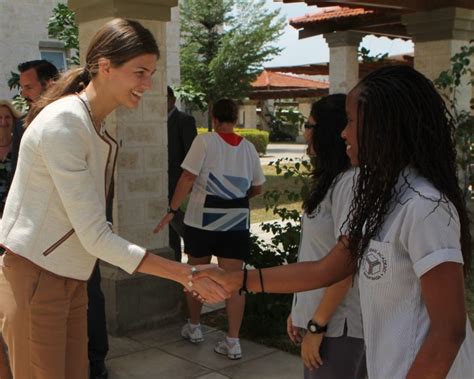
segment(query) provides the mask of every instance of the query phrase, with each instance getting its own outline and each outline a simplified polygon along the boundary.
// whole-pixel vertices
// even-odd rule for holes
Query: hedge
[[[240,135],[245,138],[254,145],[258,153],[262,155],[266,154],[267,146],[269,142],[269,132],[256,129],[252,129],[236,128],[234,130],[235,133]],[[200,134],[209,132],[207,128],[198,128],[198,133]]]

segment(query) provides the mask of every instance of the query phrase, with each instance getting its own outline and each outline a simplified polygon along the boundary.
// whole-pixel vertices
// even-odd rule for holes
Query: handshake
[[[152,269],[144,271],[151,274],[165,277],[176,281],[183,285],[185,291],[190,293],[197,299],[202,302],[213,303],[219,303],[226,299],[230,298],[232,293],[237,291],[241,294],[247,292],[247,278],[248,274],[247,269],[235,271],[226,271],[214,264],[207,264],[192,266],[183,263],[173,262],[176,266],[172,269],[172,273],[168,271],[167,275],[162,275],[158,274]],[[176,212],[172,211],[168,211],[156,226],[153,231],[155,234],[161,232],[174,218]],[[261,289],[263,293],[263,280],[261,270],[258,270]],[[171,264],[168,261],[166,265]]]
[[[213,303],[218,303],[230,297],[232,293],[241,288],[243,277],[243,271],[237,271],[227,272],[220,268],[214,264],[208,264],[206,265],[192,266],[189,272],[188,271],[187,281],[184,285],[185,291],[189,292],[196,298],[202,302]]]

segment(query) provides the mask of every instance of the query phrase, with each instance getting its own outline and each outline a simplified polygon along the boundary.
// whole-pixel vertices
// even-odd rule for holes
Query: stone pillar
[[[240,106],[242,114],[242,118],[241,122],[243,127],[249,129],[256,129],[257,127],[257,101],[247,100]]]
[[[347,93],[357,84],[358,80],[359,65],[358,58],[358,47],[363,37],[361,33],[346,31],[338,31],[336,32],[324,34],[323,36],[328,44],[330,50],[329,77],[330,86],[329,93]]]
[[[152,3],[145,0],[96,0],[92,3],[81,0],[69,0],[69,7],[75,11],[79,27],[80,53],[83,60],[90,40],[99,27],[114,17],[121,17],[134,19],[140,22],[153,33],[158,43],[161,55],[159,59],[152,90],[146,93],[137,109],[132,111],[120,107],[107,118],[107,128],[115,137],[120,145],[115,182],[114,215],[114,230],[120,235],[164,257],[173,259],[173,252],[168,246],[168,234],[166,230],[157,235],[151,233],[154,227],[164,213],[167,206],[167,113],[166,90],[167,78],[166,23],[170,18],[171,7],[177,4],[177,0],[157,0]],[[106,299],[106,310],[109,333],[119,335],[134,329],[148,327],[167,322],[181,316],[183,298],[180,286],[170,281],[140,274],[129,275],[120,269],[102,262],[102,285]]]
[[[311,111],[312,103],[311,99],[296,99],[296,100],[298,103],[298,109],[301,114],[302,114],[307,120],[309,116]]]
[[[469,44],[469,40],[474,39],[474,10],[451,7],[409,14],[402,16],[402,21],[406,26],[409,33],[412,37],[415,45],[415,68],[431,79],[436,79],[442,71],[448,70],[451,66],[450,58],[455,54],[459,52],[461,47]],[[468,83],[471,79],[470,75],[466,75],[462,80],[462,85],[458,88],[457,101],[457,110],[462,110],[469,111],[470,107],[470,101],[472,97],[472,86]]]
[[[167,61],[167,81],[168,85],[179,85],[181,81],[180,68],[180,24],[179,9],[180,8],[176,7],[171,10],[171,18],[170,22],[166,23],[166,39]]]

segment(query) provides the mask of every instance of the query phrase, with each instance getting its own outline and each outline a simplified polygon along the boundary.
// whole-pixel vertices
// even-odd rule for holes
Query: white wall
[[[17,91],[10,91],[7,84],[11,71],[17,72],[17,65],[22,62],[36,59],[40,59],[39,41],[51,41],[47,34],[47,23],[52,14],[52,10],[60,0],[0,0],[0,99],[9,99],[15,95]]]

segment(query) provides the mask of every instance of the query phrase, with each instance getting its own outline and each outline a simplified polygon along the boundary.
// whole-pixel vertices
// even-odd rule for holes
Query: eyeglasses
[[[315,127],[316,125],[317,124],[305,123],[304,126],[305,129],[310,129]]]

